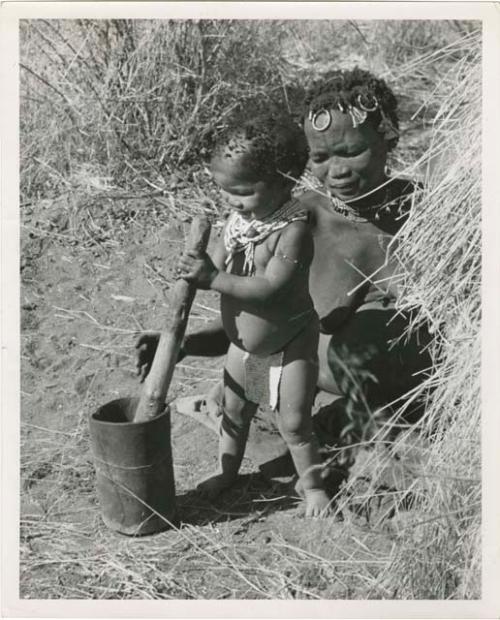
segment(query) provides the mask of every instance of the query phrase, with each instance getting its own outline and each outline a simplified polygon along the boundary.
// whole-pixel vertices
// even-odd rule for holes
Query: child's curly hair
[[[359,106],[359,101],[369,109],[378,102],[377,108],[373,111],[368,112],[368,119],[378,131],[384,115],[388,117],[394,128],[399,129],[399,120],[397,110],[397,100],[393,92],[387,85],[383,79],[376,78],[373,74],[356,66],[353,70],[338,70],[329,72],[313,82],[307,90],[304,98],[303,121],[309,112],[315,112],[323,108],[331,109],[339,106],[344,109],[350,106]],[[388,142],[391,149],[397,144],[398,138],[394,137]]]
[[[250,171],[256,175],[265,178],[270,178],[278,175],[298,179],[303,173],[308,160],[308,149],[306,140],[301,126],[285,111],[272,108],[255,113],[255,108],[244,107],[240,109],[235,113],[219,136],[217,142],[213,157],[229,157],[233,153],[245,153]]]

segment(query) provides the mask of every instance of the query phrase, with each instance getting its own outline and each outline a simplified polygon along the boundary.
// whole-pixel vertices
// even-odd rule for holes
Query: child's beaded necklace
[[[227,267],[236,253],[245,251],[245,258],[243,268],[243,275],[253,275],[255,271],[254,258],[256,245],[265,239],[274,232],[280,230],[293,221],[304,221],[308,219],[308,214],[296,199],[287,202],[278,209],[262,219],[246,219],[239,213],[233,212],[230,216],[225,229],[224,236],[225,247],[228,254],[225,262]]]

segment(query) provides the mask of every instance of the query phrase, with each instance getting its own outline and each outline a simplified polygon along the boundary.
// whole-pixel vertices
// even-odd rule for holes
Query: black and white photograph
[[[24,16],[17,21],[18,170],[19,264],[9,265],[18,275],[18,352],[1,342],[3,362],[19,357],[19,407],[4,405],[3,419],[18,419],[18,435],[4,435],[18,447],[19,475],[18,554],[18,596],[20,603],[56,601],[240,601],[239,616],[259,615],[259,602],[329,601],[324,614],[335,615],[335,603],[349,601],[477,602],[483,598],[484,426],[482,399],[483,311],[483,140],[490,129],[484,118],[485,21],[480,14],[445,18],[335,13],[317,19],[312,6],[306,19],[257,13],[251,18],[192,12],[191,17],[106,15]]]

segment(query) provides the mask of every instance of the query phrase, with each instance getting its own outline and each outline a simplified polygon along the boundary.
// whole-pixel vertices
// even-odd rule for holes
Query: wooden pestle
[[[196,291],[196,286],[180,278],[175,284],[168,319],[162,331],[150,372],[146,378],[133,421],[136,423],[151,420],[163,411],[166,398],[185,331],[191,307]],[[193,219],[184,251],[200,254],[206,251],[211,228],[208,220],[203,217]]]

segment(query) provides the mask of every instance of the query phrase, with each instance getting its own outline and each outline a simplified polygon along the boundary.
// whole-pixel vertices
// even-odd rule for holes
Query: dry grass
[[[396,256],[408,267],[403,285],[401,309],[417,303],[421,310],[416,320],[429,320],[435,329],[436,337],[433,347],[434,367],[431,375],[421,388],[428,398],[426,414],[421,423],[423,431],[431,443],[417,480],[424,500],[424,523],[421,528],[424,544],[410,546],[409,553],[399,553],[394,560],[396,570],[410,576],[401,591],[415,595],[431,593],[440,598],[467,598],[480,596],[479,568],[481,552],[480,540],[481,472],[480,328],[481,302],[481,85],[480,40],[475,37],[467,40],[468,49],[453,71],[445,76],[436,93],[442,102],[436,118],[432,141],[426,156],[429,165],[426,189],[412,218],[396,240]],[[415,555],[410,564],[409,558],[413,551]]]
[[[479,399],[480,249],[480,37],[473,24],[433,22],[283,23],[56,22],[23,22],[22,61],[22,211],[25,292],[51,307],[50,337],[26,321],[24,327],[22,460],[24,495],[21,540],[22,596],[45,598],[474,598],[480,594],[480,403]],[[419,306],[410,330],[426,319],[435,327],[433,371],[409,400],[427,400],[426,414],[417,427],[404,428],[390,445],[387,437],[399,423],[396,417],[363,447],[353,478],[338,499],[344,521],[317,522],[306,533],[298,520],[270,510],[276,499],[256,480],[214,513],[190,499],[186,508],[207,518],[151,540],[129,540],[110,535],[100,523],[95,502],[85,415],[105,397],[106,379],[117,373],[114,385],[131,380],[132,346],[122,340],[151,325],[151,316],[166,313],[162,289],[169,281],[159,270],[165,228],[202,212],[216,213],[222,205],[198,160],[210,144],[212,123],[222,123],[235,98],[284,93],[282,87],[334,65],[353,66],[357,62],[377,72],[393,84],[402,101],[402,139],[393,163],[395,170],[427,181],[410,220],[396,239],[392,250],[402,269],[400,310]],[[64,287],[59,293],[40,290],[42,262],[52,248],[87,271],[91,283],[117,279],[117,292],[131,295],[131,278],[141,279],[156,293],[152,302],[103,301],[103,294],[80,290],[77,304],[68,308]],[[29,412],[71,406],[76,410],[70,430],[57,415],[54,423],[28,417]],[[179,370],[184,382],[194,385],[217,375],[210,367],[191,361]],[[120,261],[131,260],[132,240],[144,241],[145,258],[136,274],[122,273]],[[49,367],[38,349],[38,341],[53,338],[61,361]],[[57,378],[66,363],[77,377],[78,393],[73,395]],[[33,402],[29,393],[41,371],[54,379]],[[84,325],[88,339],[70,354],[62,338],[77,337]],[[210,303],[202,300],[193,313],[197,322],[211,319]]]
[[[183,21],[101,20],[37,20],[22,23],[22,124],[23,146],[21,157],[24,170],[22,192],[27,197],[51,195],[51,191],[83,186],[88,190],[115,190],[123,187],[162,192],[171,185],[179,168],[190,169],[207,151],[215,129],[222,124],[236,101],[249,96],[267,98],[283,88],[286,62],[277,58],[270,25],[216,20]],[[38,138],[42,127],[47,136],[42,143]],[[275,26],[279,32],[283,26],[278,22]]]
[[[428,321],[436,334],[431,348],[434,364],[428,377],[408,398],[404,408],[419,399],[426,402],[425,414],[418,424],[402,432],[381,457],[376,450],[358,474],[369,473],[375,488],[390,458],[395,454],[402,460],[410,458],[418,463],[410,487],[403,490],[414,495],[417,514],[405,519],[386,572],[397,596],[404,598],[474,598],[480,596],[480,581],[478,569],[480,562],[481,451],[480,438],[481,419],[480,396],[481,174],[481,82],[480,39],[477,34],[466,37],[460,45],[462,58],[442,78],[433,95],[440,104],[434,122],[430,144],[420,160],[426,165],[425,188],[419,197],[409,221],[393,241],[392,254],[401,264],[402,279],[399,306],[401,311],[419,307],[408,330],[415,330],[421,322]],[[390,423],[378,433],[381,443],[392,429]],[[393,416],[392,423],[397,423],[401,410]]]

